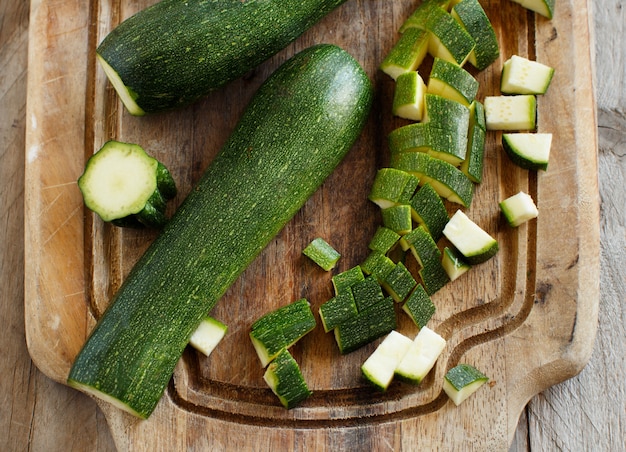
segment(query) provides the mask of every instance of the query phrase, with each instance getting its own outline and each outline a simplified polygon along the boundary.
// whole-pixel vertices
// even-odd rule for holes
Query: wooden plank
[[[430,382],[417,389],[397,385],[386,395],[370,394],[359,377],[358,366],[371,348],[340,358],[330,337],[317,330],[296,350],[316,395],[299,409],[285,413],[264,387],[254,353],[246,339],[249,323],[267,310],[306,294],[316,307],[330,295],[329,278],[309,265],[298,253],[313,236],[324,235],[334,244],[345,244],[340,270],[359,262],[365,256],[367,239],[377,224],[377,210],[365,200],[375,169],[386,162],[384,135],[403,122],[389,115],[393,82],[376,68],[397,37],[395,31],[413,7],[409,2],[348,2],[254,73],[182,111],[145,118],[130,118],[122,109],[93,59],[93,45],[119,20],[148,3],[64,2],[61,7],[42,1],[34,5],[32,17],[29,96],[27,141],[26,268],[34,276],[26,285],[27,338],[32,359],[50,378],[63,383],[72,359],[109,297],[154,235],[113,230],[86,216],[73,183],[81,172],[84,159],[109,137],[139,142],[173,168],[181,189],[180,201],[223,142],[252,93],[275,67],[296,51],[321,40],[338,43],[362,62],[376,86],[378,102],[369,126],[346,161],[228,293],[215,311],[234,331],[210,360],[202,360],[189,351],[185,356],[162,403],[149,421],[139,422],[103,404],[117,446],[121,449],[150,448],[150,444],[194,447],[228,441],[230,447],[251,445],[291,447],[357,444],[372,448],[388,443],[409,451],[417,446],[451,444],[467,438],[462,430],[449,431],[448,425],[471,425],[477,447],[502,449],[510,442],[520,411],[533,394],[577,373],[587,360],[595,329],[594,313],[597,308],[597,229],[597,185],[585,175],[594,172],[595,128],[589,126],[586,133],[571,131],[592,109],[588,33],[571,40],[570,18],[580,25],[588,19],[585,1],[559,3],[563,15],[550,22],[538,19],[511,3],[485,2],[485,6],[498,31],[503,55],[494,67],[478,75],[482,96],[497,92],[499,64],[512,53],[535,56],[545,45],[550,64],[562,69],[560,80],[540,103],[541,127],[554,132],[557,148],[571,151],[555,153],[549,172],[536,178],[512,166],[499,152],[497,134],[490,135],[486,178],[469,213],[501,240],[502,253],[435,296],[439,307],[434,326],[449,339],[449,345]],[[475,363],[491,376],[492,384],[469,402],[456,409],[440,393],[440,382],[446,367],[461,359]],[[537,195],[541,209],[552,213],[514,232],[503,226],[496,209],[497,200],[523,187]],[[559,204],[561,193],[571,193],[581,203]],[[543,38],[535,51],[530,30]],[[545,243],[558,243],[561,254],[555,255]],[[345,238],[354,236],[354,225],[359,224],[356,243]],[[362,391],[374,399],[364,406]],[[411,335],[411,325],[406,321],[400,326]],[[515,33],[501,24],[517,23]],[[345,188],[345,180],[363,180]],[[230,358],[230,367],[218,365]],[[566,235],[579,241],[559,240]],[[339,33],[338,23],[348,27]]]

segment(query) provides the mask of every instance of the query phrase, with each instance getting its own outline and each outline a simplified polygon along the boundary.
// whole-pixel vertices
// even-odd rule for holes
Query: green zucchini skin
[[[160,234],[131,271],[73,363],[68,379],[71,386],[119,401],[123,408],[140,417],[147,418],[156,406],[192,333],[228,288],[319,187],[349,151],[366,123],[374,94],[370,81],[356,60],[336,45],[322,44],[304,50],[286,62],[259,88],[232,134],[199,181]]]
[[[345,0],[162,0],[125,20],[110,32],[97,48],[97,53],[113,68],[144,113],[151,113],[176,108],[193,102],[210,92],[242,76],[285,47]]]

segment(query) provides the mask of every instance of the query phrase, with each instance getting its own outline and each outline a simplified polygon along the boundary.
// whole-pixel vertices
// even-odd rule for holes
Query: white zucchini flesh
[[[502,135],[503,145],[505,150],[514,163],[528,169],[539,169],[546,170],[549,160],[552,141],[552,133],[505,133]]]
[[[392,381],[396,368],[406,353],[413,342],[410,338],[394,330],[392,330],[378,346],[360,367],[365,378],[381,389],[386,389]]]
[[[445,227],[443,233],[462,255],[471,260],[470,263],[476,263],[483,261],[483,257],[488,258],[492,256],[497,249],[498,245],[497,241],[488,233],[467,216],[463,211],[457,210]]]
[[[536,97],[533,95],[526,94],[524,95],[486,96],[484,100],[485,117],[487,130],[534,130],[536,126]]]
[[[197,350],[203,353],[204,355],[209,356],[218,344],[224,337],[227,331],[227,326],[214,318],[208,317],[202,321],[190,338],[190,345]]]
[[[445,347],[446,343],[445,339],[437,333],[424,325],[420,330],[402,359],[396,368],[395,374],[407,381],[419,384],[431,370]]]
[[[538,210],[531,196],[521,190],[520,192],[504,200],[499,204],[502,212],[510,226],[516,227],[538,216]]]
[[[471,365],[465,364],[459,364],[447,372],[444,378],[443,389],[456,406],[459,405],[488,381],[488,377]]]
[[[545,94],[550,84],[554,74],[554,68],[535,61],[516,55],[512,55],[511,58],[504,63],[501,75],[501,83],[500,92],[507,94]]]

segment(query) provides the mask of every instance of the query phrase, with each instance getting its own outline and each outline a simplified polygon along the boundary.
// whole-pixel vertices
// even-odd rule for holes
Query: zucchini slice
[[[388,387],[393,379],[396,368],[413,342],[410,338],[402,334],[395,330],[392,330],[368,357],[362,365],[361,370],[364,377],[381,391],[385,391]]]
[[[449,277],[451,282],[457,279],[471,268],[471,266],[455,249],[448,247],[444,247],[442,254],[442,265]]]
[[[426,91],[426,86],[422,78],[417,71],[411,71],[402,74],[397,77],[395,87],[392,108],[392,114],[402,118],[417,121],[421,121],[423,116],[424,100],[424,95]]]
[[[428,47],[430,36],[427,31],[417,28],[406,29],[381,63],[380,67],[382,71],[391,77],[396,80],[403,74],[409,72],[416,71],[423,61],[428,51]]]
[[[428,294],[422,285],[419,283],[407,299],[402,308],[404,312],[408,314],[417,327],[421,329],[426,326],[436,310],[436,307]]]
[[[531,196],[523,191],[521,191],[516,194],[500,202],[499,206],[510,227],[516,227],[538,216],[538,210]]]
[[[414,384],[420,384],[433,367],[446,345],[446,340],[436,332],[425,326],[422,327],[396,368],[395,373],[401,380]]]
[[[507,131],[516,130],[534,130],[536,127],[536,97],[533,95],[508,95],[504,96],[486,96],[484,102],[486,126],[487,130],[503,130]]]
[[[312,241],[304,248],[303,253],[325,271],[329,271],[333,269],[341,257],[341,254],[322,238],[318,237]]]
[[[503,65],[501,76],[500,92],[507,94],[535,94],[540,95],[546,93],[554,74],[554,69],[544,64],[521,57],[517,55],[512,55]]]
[[[428,92],[437,95],[453,100],[468,106],[473,102],[479,87],[478,81],[467,71],[460,66],[435,57],[428,81]]]
[[[552,137],[552,133],[502,133],[502,142],[504,150],[513,163],[523,168],[530,170],[547,170],[551,147]]]
[[[191,346],[208,357],[223,338],[227,332],[228,328],[226,325],[214,318],[210,317],[206,317],[194,332],[190,338],[189,342]]]
[[[87,161],[84,172],[78,179],[78,186],[83,196],[85,205],[104,221],[120,226],[138,226],[161,227],[167,222],[166,213],[166,202],[176,195],[176,187],[174,181],[166,167],[156,159],[148,155],[140,145],[111,140],[107,142],[94,154]]]
[[[451,12],[452,17],[460,23],[474,40],[476,44],[469,56],[468,62],[479,70],[483,70],[499,58],[499,46],[494,29],[484,10],[478,0],[462,0],[453,6]]]
[[[448,371],[445,376],[443,385],[443,389],[455,405],[459,405],[488,381],[488,377],[471,365],[465,364],[459,364]]]
[[[469,264],[479,264],[493,257],[497,252],[499,248],[497,241],[467,216],[463,211],[457,210],[444,229],[443,233],[446,237],[465,258]]]
[[[292,409],[309,397],[312,393],[308,387],[298,364],[288,350],[282,349],[273,361],[267,368],[263,376],[264,380],[280,401],[283,406],[288,409]]]
[[[153,412],[192,333],[231,285],[334,170],[354,144],[367,120],[373,96],[372,85],[367,75],[355,59],[336,45],[323,44],[307,48],[288,60],[265,81],[250,102],[238,124],[199,182],[132,270],[112,300],[74,361],[67,380],[70,385],[109,400],[118,399],[119,406],[144,419]]]

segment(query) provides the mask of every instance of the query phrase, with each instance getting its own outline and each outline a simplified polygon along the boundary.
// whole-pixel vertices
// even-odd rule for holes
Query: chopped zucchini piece
[[[442,232],[449,219],[447,210],[441,198],[430,183],[425,183],[415,194],[410,202],[412,209],[413,220],[427,230],[436,242],[442,237]]]
[[[351,287],[353,296],[358,312],[361,312],[382,301],[385,297],[381,287],[376,277],[374,276],[368,276],[362,281],[356,283]]]
[[[420,329],[426,326],[429,321],[436,310],[436,307],[428,294],[422,285],[419,283],[407,299],[402,308],[409,316],[417,326]]]
[[[382,282],[395,267],[395,264],[392,259],[382,252],[376,251],[372,251],[361,265],[362,269],[366,274],[375,276],[379,282]]]
[[[404,152],[427,152],[433,146],[433,141],[430,135],[430,127],[428,123],[414,123],[394,129],[388,136],[388,143],[391,155]]]
[[[461,67],[453,63],[438,58],[434,58],[433,65],[429,76],[428,85],[428,93],[438,95],[458,102],[464,105],[469,106],[474,99],[478,91],[479,86],[478,82],[471,74]]]
[[[401,204],[393,206],[381,210],[383,225],[388,228],[401,235],[403,235],[411,231],[412,227],[412,218],[410,205],[406,204]]]
[[[389,333],[397,327],[394,303],[392,297],[387,297],[383,300],[362,311],[356,316],[350,318],[343,322],[334,329],[335,339],[337,343],[341,354],[347,354]]]
[[[351,293],[351,286],[356,283],[360,281],[364,280],[365,276],[363,272],[361,267],[357,265],[347,270],[337,274],[332,277],[332,282],[335,294],[340,294],[347,291]]]
[[[460,166],[461,171],[474,183],[480,183],[482,179],[484,163],[484,155],[486,138],[484,108],[481,102],[474,101],[470,107],[470,121],[466,155],[465,159]]]
[[[536,127],[536,97],[533,95],[507,95],[505,96],[486,96],[484,101],[486,124],[487,130],[534,130]]]
[[[395,80],[402,74],[417,70],[427,54],[430,37],[428,32],[424,30],[416,28],[412,28],[403,33],[384,59],[380,66],[381,70]]]
[[[395,87],[392,108],[392,114],[399,117],[416,121],[421,121],[423,116],[424,100],[424,95],[426,91],[426,86],[422,78],[417,71],[411,71],[402,74],[397,77]]]
[[[447,372],[444,379],[443,388],[446,393],[453,402],[458,406],[472,394],[488,381],[488,377],[471,365],[465,364],[459,364]]]
[[[402,359],[396,368],[395,374],[402,380],[414,384],[420,384],[421,382],[431,370],[445,347],[446,343],[445,339],[437,333],[424,325],[420,330]]]
[[[84,172],[78,179],[78,186],[82,194],[86,206],[100,216],[103,221],[112,223],[118,226],[128,226],[137,227],[144,226],[160,228],[167,222],[166,213],[166,202],[175,196],[176,192],[175,184],[167,168],[156,159],[148,155],[143,148],[136,144],[126,143],[111,140],[107,142],[94,154],[87,161]]]
[[[538,216],[538,210],[531,196],[521,190],[520,192],[500,202],[499,206],[509,225],[513,227],[517,227],[522,224]]]
[[[451,12],[452,17],[459,22],[472,37],[476,44],[470,55],[468,60],[473,66],[479,70],[484,70],[499,57],[499,47],[496,35],[493,27],[487,15],[478,0],[462,0],[453,6]]]
[[[457,210],[444,229],[443,233],[448,239],[465,258],[470,265],[479,264],[491,258],[497,253],[499,246],[496,240],[467,216],[463,211]]]
[[[330,244],[320,237],[314,239],[311,243],[304,248],[303,253],[319,266],[326,271],[329,271],[335,267],[341,256],[339,252],[334,249]]]
[[[273,361],[267,368],[263,376],[264,380],[280,401],[285,408],[290,409],[298,405],[312,394],[307,385],[299,366],[287,349],[282,349]]]
[[[208,357],[225,335],[228,329],[226,325],[214,318],[210,317],[206,317],[199,325],[190,338],[189,342],[192,347]]]
[[[521,57],[517,55],[512,55],[503,65],[501,76],[500,92],[507,94],[545,94],[550,84],[554,74],[554,69],[544,64]]]
[[[369,356],[361,366],[361,370],[364,377],[381,391],[385,391],[389,386],[394,376],[395,370],[398,365],[413,342],[411,339],[395,330],[390,332]]]
[[[457,279],[466,272],[472,267],[461,255],[452,248],[448,247],[444,247],[442,255],[442,265],[449,277],[451,282]]]
[[[329,332],[342,322],[349,318],[358,314],[358,310],[353,295],[351,291],[343,291],[321,305],[319,309],[319,315],[325,332]]]
[[[398,262],[393,269],[382,282],[381,285],[396,302],[402,302],[411,292],[415,287],[417,283],[410,271],[405,266],[402,262]]]
[[[370,191],[368,198],[373,202],[383,209],[395,206],[399,204],[406,204],[410,199],[417,188],[420,180],[413,175],[397,169],[391,168],[382,168],[378,170]]]
[[[554,0],[511,0],[527,9],[537,13],[549,19],[553,18],[555,3],[557,2]]]
[[[264,315],[253,324],[249,334],[254,347],[261,362],[264,367],[275,358],[281,349],[290,347],[300,339],[315,328],[316,322],[307,299],[303,298]]]
[[[443,8],[432,8],[431,12],[428,17],[420,26],[430,32],[430,38],[428,51],[431,55],[456,64],[462,66],[465,64],[474,48],[476,43],[470,34]]]
[[[374,235],[368,244],[368,248],[372,251],[377,251],[383,254],[389,253],[398,243],[401,236],[394,231],[390,229],[383,226],[379,226],[376,231]]]
[[[423,122],[430,122],[432,127],[436,127],[440,129],[457,130],[462,131],[466,137],[469,126],[470,114],[469,107],[455,100],[444,97],[440,95],[430,93],[426,93],[424,97],[424,117]]]
[[[419,275],[428,294],[431,295],[440,289],[449,282],[449,278],[442,265],[441,260],[441,253],[431,235],[421,226],[419,226],[401,239],[405,242],[420,265]]]
[[[552,138],[552,133],[504,133],[502,136],[502,142],[504,150],[513,163],[523,168],[531,170],[547,170],[550,153]]]
[[[391,162],[392,167],[411,173],[420,179],[420,184],[430,183],[438,194],[452,202],[460,204],[466,208],[471,204],[474,188],[473,184],[467,176],[452,164],[424,153],[420,152],[406,152],[392,155]]]
[[[388,135],[388,143],[392,155],[404,152],[423,152],[447,162],[455,166],[459,165],[465,157],[467,148],[467,130],[461,127],[449,127],[444,124],[440,128],[436,122],[422,123],[407,124],[394,130]]]

